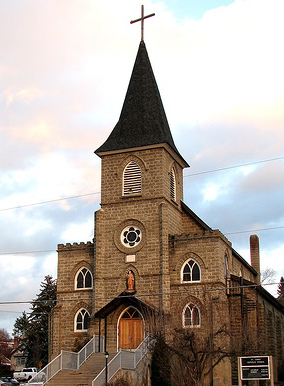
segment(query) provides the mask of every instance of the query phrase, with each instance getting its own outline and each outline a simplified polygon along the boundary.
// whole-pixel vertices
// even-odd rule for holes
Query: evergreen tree
[[[38,367],[40,361],[44,367],[48,362],[48,346],[49,324],[50,313],[56,302],[56,280],[49,276],[45,276],[44,280],[40,285],[40,291],[36,298],[32,301],[31,312],[29,316],[24,312],[22,316],[15,320],[13,335],[19,337],[20,342],[23,346],[24,352],[27,356],[27,366]]]
[[[15,322],[14,324],[13,335],[17,337],[21,337],[25,335],[26,335],[29,325],[29,320],[27,315],[25,311],[24,311],[22,315],[23,316],[18,317]]]
[[[277,298],[280,303],[284,306],[284,279],[282,276],[278,285],[277,292],[278,297]]]

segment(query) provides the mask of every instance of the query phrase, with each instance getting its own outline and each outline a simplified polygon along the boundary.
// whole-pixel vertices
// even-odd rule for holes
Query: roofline
[[[182,201],[181,202],[181,206],[183,211],[194,218],[197,223],[202,226],[205,230],[212,232],[213,232],[213,229],[211,228],[200,218]],[[237,258],[246,268],[250,270],[253,275],[256,276],[259,274],[235,249],[232,248],[232,252],[233,256]],[[220,232],[221,234],[223,233],[221,232]]]
[[[194,218],[197,223],[203,228],[207,231],[213,232],[213,229],[210,227],[199,217],[182,201],[181,202],[181,207],[184,212]]]
[[[158,311],[153,307],[149,305],[142,300],[137,297],[133,294],[130,294],[124,291],[119,295],[113,299],[94,314],[94,318],[103,318],[107,316],[116,310],[121,304],[125,304],[137,307],[138,303],[142,308],[150,310],[153,314],[158,314]],[[132,304],[135,303],[137,304]]]
[[[190,166],[182,156],[172,149],[172,147],[167,143],[160,143],[158,144],[148,145],[137,147],[122,149],[108,151],[100,152],[95,151],[94,153],[100,157],[102,157],[108,155],[112,155],[116,154],[123,153],[138,151],[152,149],[159,148],[163,148],[179,163],[182,168],[186,168]]]
[[[246,268],[248,268],[254,276],[257,276],[259,273],[244,259],[237,251],[232,248],[232,252],[233,256],[237,258],[242,264],[246,266]]]
[[[284,306],[271,294],[264,288],[260,285],[261,286],[257,287],[257,291],[261,293],[266,299],[272,303],[284,314]]]
[[[254,289],[262,295],[263,295],[263,297],[271,303],[277,308],[284,314],[284,306],[270,293],[260,284],[252,282],[249,280],[243,278],[243,284],[248,287]],[[240,280],[242,278],[241,277],[231,274],[230,277],[236,279]]]

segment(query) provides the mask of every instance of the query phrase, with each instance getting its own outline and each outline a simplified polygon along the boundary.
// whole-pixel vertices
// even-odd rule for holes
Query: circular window
[[[146,230],[143,224],[139,221],[135,219],[128,219],[117,225],[117,226],[114,232],[114,242],[117,248],[122,252],[126,254],[134,254],[143,248],[147,238]]]
[[[138,227],[134,226],[129,226],[125,228],[124,228],[121,234],[121,241],[123,245],[129,248],[131,248],[137,246],[140,242],[142,238],[142,233],[140,229]]]

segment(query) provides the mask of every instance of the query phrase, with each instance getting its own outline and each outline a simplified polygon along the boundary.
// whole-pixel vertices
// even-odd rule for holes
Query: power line
[[[100,190],[96,192],[94,192],[78,195],[55,199],[34,203],[21,205],[13,207],[0,209],[0,211],[4,211],[23,208],[33,206],[56,202],[61,201],[72,199],[79,198],[92,195],[100,194]],[[269,159],[248,163],[232,166],[206,171],[183,176],[185,177],[189,177],[198,175],[203,174],[216,172],[224,170],[242,167],[257,164],[284,159],[284,156],[275,158]],[[229,232],[225,232],[224,235],[231,235],[238,234],[255,232],[282,229],[284,228],[284,226],[277,227],[271,227],[248,230]],[[0,255],[9,255],[26,254],[47,253],[56,252],[56,249],[49,249],[45,250],[26,251],[8,252],[0,252]],[[71,249],[74,250],[74,248]]]
[[[41,250],[27,251],[5,252],[0,252],[0,256],[3,255],[16,255],[27,254],[48,253],[57,252],[57,249],[49,249],[45,250]],[[272,227],[262,228],[247,230],[223,233],[225,236],[230,235],[256,232],[274,230],[280,229],[284,229],[284,226],[281,226],[277,227]],[[72,251],[76,250],[76,247],[72,246],[71,248],[64,248],[64,252]],[[78,250],[79,248],[81,250],[85,248],[83,247],[78,244]],[[85,249],[89,249],[91,245],[87,245],[86,244]]]
[[[27,207],[34,206],[61,201],[72,199],[79,198],[86,196],[94,195],[102,193],[99,190],[98,192],[94,192],[78,195],[73,196],[69,196],[61,198],[44,201],[39,202],[35,203],[25,204],[17,206],[6,208],[4,208],[0,209],[0,212],[3,211],[25,208]],[[237,165],[230,166],[222,168],[209,170],[186,175],[183,176],[186,177],[190,177],[205,174],[211,173],[237,168],[263,163],[284,159],[284,155],[280,157],[275,158],[257,161],[254,162]]]
[[[56,202],[61,201],[72,199],[79,198],[86,196],[88,196],[98,194],[101,192],[99,191],[100,192],[95,192],[78,195],[55,199],[45,201],[34,203],[21,205],[13,207],[5,208],[0,209],[0,211],[4,211],[18,209],[33,206]]]
[[[246,230],[242,231],[232,232],[224,233],[224,235],[240,234],[243,233],[257,232],[270,230],[283,229],[284,227],[284,226],[281,226],[277,227],[262,228],[251,230]]]
[[[213,288],[206,288],[186,290],[181,291],[165,292],[153,293],[141,294],[135,298],[151,297],[154,296],[154,297],[159,296],[175,295],[195,293],[200,293],[209,292],[222,291],[230,289],[231,290],[243,288],[250,288],[255,289],[259,287],[263,287],[271,285],[277,285],[280,283],[265,283],[261,284],[253,283],[249,285],[236,286],[232,286],[226,287],[228,286]],[[39,300],[17,301],[6,301],[0,302],[0,305],[29,304],[45,304],[65,302],[77,302],[78,298],[74,299],[73,297],[69,299],[59,299]],[[115,297],[111,296],[86,298],[80,298],[79,301],[90,301],[107,300],[111,300],[119,298],[127,298],[127,297],[131,298],[134,296],[130,294],[128,295],[119,296]]]
[[[254,165],[262,163],[284,159],[284,156],[283,156],[275,158],[264,160],[248,163],[237,165],[225,167],[217,169],[213,169],[208,171],[199,172],[191,174],[186,175],[183,177],[190,177],[198,175],[217,172],[226,170],[231,169],[237,168]]]
[[[6,310],[0,310],[0,313],[13,313],[18,314],[22,313],[22,311],[18,311]]]
[[[44,253],[56,252],[58,250],[54,249],[50,249],[48,250],[42,250],[28,251],[24,251],[8,252],[0,252],[0,255],[10,255],[27,254]]]

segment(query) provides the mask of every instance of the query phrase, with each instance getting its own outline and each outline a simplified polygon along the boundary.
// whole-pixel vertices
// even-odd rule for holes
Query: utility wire
[[[48,249],[46,250],[42,250],[26,251],[6,252],[0,252],[0,256],[3,255],[14,255],[43,253],[48,253],[57,252],[57,250],[55,249]],[[280,229],[284,229],[284,226],[281,226],[277,227],[273,227],[254,229],[250,230],[238,231],[233,232],[223,233],[225,236],[230,235],[256,232],[274,230]],[[74,243],[71,248],[66,247],[61,251],[67,252],[72,250],[72,251],[76,250],[76,247],[74,247]],[[83,246],[78,244],[78,250],[86,249],[90,249],[90,245],[85,245],[85,247],[81,247]]]
[[[204,174],[217,172],[226,170],[231,169],[237,168],[254,165],[262,163],[284,159],[284,156],[283,156],[275,158],[264,160],[248,163],[237,165],[220,168],[207,171],[199,172],[191,174],[186,175],[183,177],[190,177]]]
[[[5,208],[0,209],[0,213],[2,211],[6,211],[10,210],[19,209],[27,207],[34,206],[61,201],[72,199],[79,198],[86,196],[94,195],[102,193],[99,190],[98,192],[94,192],[78,195],[66,197],[55,199],[28,204],[21,205],[13,207]],[[183,176],[185,177],[190,177],[198,175],[206,174],[211,173],[237,168],[263,163],[284,159],[284,155],[280,157],[257,161],[238,165],[230,166],[222,168],[209,170],[186,175]]]
[[[215,288],[211,288],[193,289],[189,290],[168,292],[154,293],[141,294],[135,298],[137,298],[157,296],[176,295],[194,293],[200,293],[209,292],[222,291],[230,289],[231,290],[243,288],[251,288],[255,289],[258,287],[262,287],[272,285],[277,285],[280,283],[265,283],[261,284],[253,283],[252,284],[239,286],[231,286],[227,287],[227,286]],[[65,302],[71,302],[78,301],[78,298],[74,299],[73,297],[69,299],[60,299],[62,300],[54,299],[45,300],[13,301],[6,301],[0,302],[0,305],[25,304],[45,304]],[[119,298],[131,298],[134,296],[129,294],[130,295],[126,295],[114,297],[113,296],[105,297],[80,298],[79,301],[86,301],[111,300]]]
[[[284,226],[280,226],[278,227],[261,228],[257,229],[251,230],[248,230],[240,231],[224,233],[224,235],[240,234],[242,233],[257,232],[270,230],[283,229],[284,227]]]
[[[33,206],[45,204],[50,203],[67,200],[87,196],[98,194],[101,192],[99,191],[100,192],[95,192],[72,196],[61,198],[50,200],[34,203],[21,205],[13,207],[5,208],[0,209],[0,211],[5,211],[10,210],[23,208]]]
[[[54,252],[58,251],[54,249],[50,249],[48,250],[41,250],[29,251],[25,251],[9,252],[0,252],[0,255],[11,255],[24,254],[28,254],[43,253],[47,253]]]
[[[56,199],[23,205],[7,208],[0,209],[0,211],[4,211],[23,208],[33,206],[50,203],[67,200],[72,199],[93,195],[100,194],[100,191],[94,192],[80,195],[72,196]],[[248,163],[217,169],[201,172],[183,176],[185,177],[189,177],[198,175],[203,174],[216,172],[224,170],[242,167],[257,164],[284,159],[284,155],[280,157],[264,160]],[[230,235],[246,233],[264,231],[280,229],[284,229],[284,226],[277,227],[272,227],[249,230],[237,231],[224,233],[224,235]],[[53,249],[49,249],[47,250],[26,251],[8,252],[0,252],[0,256],[3,255],[32,254],[37,253],[44,253],[57,252]],[[71,250],[74,250],[73,246]]]

